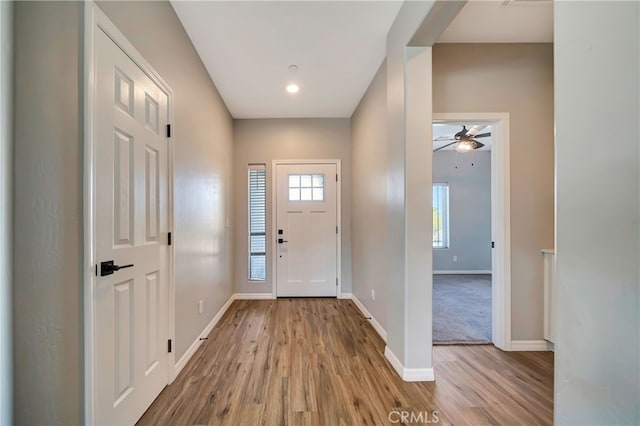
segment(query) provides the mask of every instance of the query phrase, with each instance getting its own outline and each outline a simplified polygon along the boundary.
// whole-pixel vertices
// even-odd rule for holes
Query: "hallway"
[[[436,382],[408,383],[400,379],[383,356],[384,343],[350,300],[322,299],[280,299],[264,301],[235,301],[175,382],[164,390],[138,423],[142,425],[160,424],[177,425],[206,424],[267,424],[389,424],[404,411],[428,417],[433,423],[436,415],[441,424],[553,424],[553,354],[548,352],[502,352],[491,346],[442,346],[434,348]]]

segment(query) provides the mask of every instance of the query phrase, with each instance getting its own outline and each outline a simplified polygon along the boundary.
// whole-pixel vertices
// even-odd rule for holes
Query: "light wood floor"
[[[383,355],[385,344],[351,301],[331,299],[282,299],[265,301],[235,301],[173,384],[165,389],[141,419],[138,424],[187,425],[197,424],[252,425],[352,425],[392,424],[404,411],[414,412],[415,419],[435,421],[436,415],[440,424],[495,424],[518,425],[553,424],[553,360],[551,352],[505,353],[492,346],[441,346],[433,348],[436,382],[406,383],[399,378]]]

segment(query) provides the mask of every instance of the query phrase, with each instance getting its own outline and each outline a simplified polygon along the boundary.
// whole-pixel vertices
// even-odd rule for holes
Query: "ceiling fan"
[[[460,152],[468,152],[481,148],[485,145],[475,139],[491,136],[491,132],[481,133],[477,133],[487,126],[481,125],[474,126],[468,130],[464,124],[462,130],[451,136],[441,136],[433,140],[434,142],[451,141],[451,142],[444,145],[433,150],[434,153],[452,145],[457,144],[454,148],[455,151]]]

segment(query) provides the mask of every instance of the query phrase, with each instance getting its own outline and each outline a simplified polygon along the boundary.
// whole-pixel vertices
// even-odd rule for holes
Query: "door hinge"
[[[172,232],[168,232],[168,245],[171,246],[172,244]]]
[[[167,138],[171,138],[171,126],[172,125],[168,124],[166,126],[166,136]]]
[[[99,265],[95,264],[95,275],[98,276],[98,266]]]
[[[336,226],[336,234],[338,234],[338,226]]]
[[[491,244],[491,248],[495,248],[495,242],[492,241]]]
[[[338,182],[338,174],[336,174],[336,182]]]
[[[168,353],[171,353],[172,351],[172,341],[170,338],[168,341]]]
[[[338,285],[338,278],[336,278],[336,288]]]

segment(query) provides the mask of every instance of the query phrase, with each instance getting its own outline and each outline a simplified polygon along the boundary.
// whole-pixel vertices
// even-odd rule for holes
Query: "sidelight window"
[[[256,281],[264,281],[266,278],[266,169],[265,165],[250,165],[248,172],[249,188],[248,192],[249,202],[249,209],[248,213],[249,219],[249,239],[248,243],[249,247],[249,280]]]

